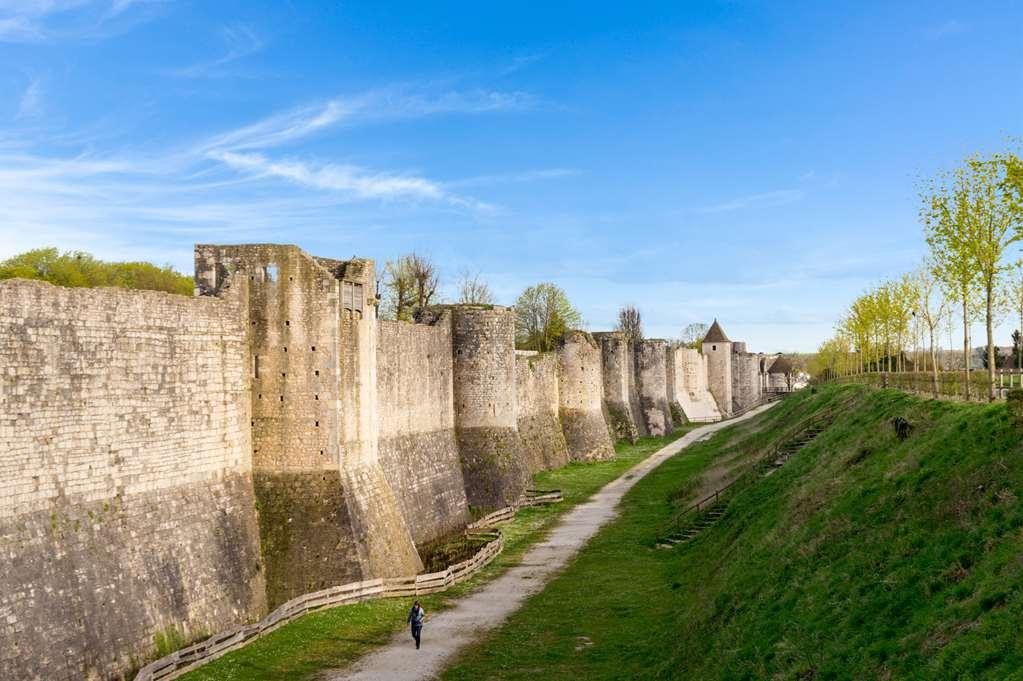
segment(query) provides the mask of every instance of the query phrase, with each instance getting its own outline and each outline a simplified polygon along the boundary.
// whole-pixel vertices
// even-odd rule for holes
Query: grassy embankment
[[[757,419],[690,448],[690,454],[667,461],[636,485],[623,501],[623,513],[588,545],[574,562],[492,636],[465,652],[444,677],[447,681],[533,679],[732,679],[1023,679],[1023,504],[1023,444],[1003,405],[969,405],[932,401],[896,392],[845,386],[796,395]],[[669,550],[653,548],[659,530],[680,502],[678,490],[693,491],[693,464],[714,465],[740,448],[753,456],[786,436],[786,427],[818,409],[848,398],[856,400],[830,427],[770,476],[759,478],[732,498],[723,517],[692,542]],[[907,439],[898,440],[891,420],[901,415],[914,425]]]
[[[308,678],[325,669],[345,666],[372,649],[388,642],[395,632],[403,628],[412,599],[381,599],[310,614],[237,651],[231,653],[182,677],[182,681],[261,681]],[[616,460],[589,464],[573,463],[561,469],[543,472],[534,476],[535,487],[546,489],[562,489],[564,501],[557,504],[520,510],[513,521],[500,525],[505,537],[505,551],[472,579],[445,592],[419,598],[429,613],[444,609],[457,597],[477,588],[516,564],[528,548],[543,538],[559,517],[573,506],[585,500],[604,485],[669,442],[681,436],[687,429],[680,429],[668,438],[643,438],[636,445],[618,444]]]

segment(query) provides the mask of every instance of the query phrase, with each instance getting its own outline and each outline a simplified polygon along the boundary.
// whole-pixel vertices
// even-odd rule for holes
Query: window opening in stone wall
[[[253,358],[253,377],[258,380],[259,377],[259,356],[255,355]]]
[[[316,351],[316,346],[311,346],[311,351]]]
[[[716,345],[712,345],[712,351],[716,351]]]
[[[319,376],[319,370],[315,370],[314,373],[315,376]]]
[[[283,346],[283,350],[286,354],[288,351],[287,346]]]
[[[290,320],[286,320],[285,323],[286,326],[290,326]]]
[[[319,427],[319,421],[317,420],[313,423],[315,423],[315,427]]]
[[[278,273],[278,269],[276,265],[270,265],[263,268],[264,280],[270,282],[272,282],[276,280]]]

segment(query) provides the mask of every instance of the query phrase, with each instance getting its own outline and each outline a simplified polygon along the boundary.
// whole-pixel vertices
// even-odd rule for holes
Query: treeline
[[[837,325],[835,336],[822,344],[812,364],[812,373],[818,377],[875,371],[925,370],[931,372],[935,391],[938,385],[940,333],[958,323],[962,331],[962,367],[967,398],[969,394],[971,363],[971,325],[984,322],[986,350],[983,362],[989,373],[990,395],[993,399],[997,363],[994,327],[1001,314],[1017,313],[1023,329],[1023,265],[1012,245],[1023,238],[1023,161],[1017,154],[1009,152],[968,158],[951,172],[943,173],[923,186],[919,215],[929,252],[917,269],[898,278],[878,284],[853,301]],[[909,351],[925,347],[912,367],[907,367]],[[1016,358],[1022,359],[1019,331],[1014,336]]]
[[[176,271],[169,264],[162,267],[146,262],[121,262],[101,260],[84,251],[69,251],[61,252],[56,248],[40,248],[17,255],[0,262],[0,279],[21,278],[39,280],[66,287],[100,287],[104,286],[161,291],[183,295],[193,295],[193,279]]]
[[[563,289],[551,282],[541,282],[523,289],[513,304],[516,322],[516,349],[545,352],[554,349],[569,330],[582,328],[584,324],[582,316],[571,302]],[[438,266],[428,257],[413,251],[383,265],[381,278],[382,296],[380,309],[382,318],[407,321],[421,321],[432,306],[446,302],[441,295],[442,284]],[[454,301],[460,304],[495,305],[496,298],[491,288],[478,272],[463,271],[456,280]],[[641,311],[634,304],[620,307],[616,330],[623,332],[633,343],[643,339]],[[702,323],[692,323],[685,327],[676,343],[697,348],[709,327]]]

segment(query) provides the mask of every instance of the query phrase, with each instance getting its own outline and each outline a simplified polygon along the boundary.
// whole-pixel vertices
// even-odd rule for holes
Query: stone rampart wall
[[[602,397],[603,379],[601,363],[601,348],[590,334],[579,331],[571,331],[566,335],[557,351],[559,371],[560,418],[570,459],[582,461],[604,460],[614,457],[614,450],[603,411],[604,406]]]
[[[757,403],[761,396],[760,359],[758,355],[746,352],[744,342],[737,350],[733,347],[732,364],[732,395],[734,412],[739,412]],[[740,346],[737,342],[734,346]]]
[[[529,356],[517,356],[515,369],[517,400],[517,425],[529,473],[561,467],[569,461],[568,451],[559,416],[560,401],[557,356],[551,352]]]
[[[524,492],[529,479],[517,422],[514,336],[514,315],[512,310],[496,306],[455,306],[453,310],[453,376],[456,429],[468,504],[483,509],[495,509],[510,505]]]
[[[674,352],[674,379],[675,383],[674,394],[687,418],[692,421],[700,421],[718,420],[722,417],[716,403],[707,386],[707,360],[697,349],[685,348],[676,348]]]
[[[604,332],[592,334],[601,347],[602,385],[605,416],[613,439],[633,442],[645,432],[640,415],[639,401],[635,381],[635,362],[633,349],[626,336],[620,332]]]
[[[614,456],[613,441],[671,432],[674,402],[687,417],[704,420],[741,407],[761,389],[758,358],[720,342],[705,355],[650,339],[633,347],[622,334],[570,332],[556,353],[515,357],[513,311],[495,306],[450,306],[428,323],[377,321],[373,262],[312,257],[291,245],[196,246],[196,298],[109,289],[67,289],[18,280],[0,282],[0,638],[0,678],[111,679],[152,658],[156,638],[189,639],[255,618],[299,594],[354,581],[415,573],[422,567],[417,548],[465,528],[471,506],[492,510],[516,503],[535,471]]]
[[[379,457],[387,479],[398,493],[398,503],[417,545],[434,541],[463,529],[469,519],[455,431],[453,393],[451,314],[446,313],[433,324],[416,324],[398,321],[382,321],[378,322],[377,367],[377,398],[382,407],[379,417]]]
[[[238,288],[224,299],[193,300],[169,294],[108,289],[72,289],[12,279],[0,283],[0,404],[0,678],[69,680],[115,677],[154,655],[154,638],[175,631],[189,638],[257,618],[266,610],[254,496],[252,490],[245,310],[238,304]]]
[[[639,342],[636,352],[636,372],[642,415],[647,432],[651,435],[662,436],[671,432],[673,428],[668,397],[668,375],[666,366],[668,342],[660,339],[648,339]]]

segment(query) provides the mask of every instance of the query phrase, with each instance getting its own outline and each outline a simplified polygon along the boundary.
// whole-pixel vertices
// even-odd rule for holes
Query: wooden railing
[[[849,397],[834,405],[809,415],[787,428],[787,434],[765,454],[759,456],[752,470],[739,475],[730,482],[680,510],[667,521],[661,531],[659,536],[664,536],[678,530],[689,517],[716,503],[724,497],[726,493],[742,481],[748,481],[750,472],[755,476],[762,465],[778,456],[784,446],[812,427],[830,422],[836,412],[849,406],[854,398]],[[758,404],[747,407],[744,412],[764,403],[780,399],[780,394]]]
[[[987,369],[976,369],[970,372],[968,383],[963,371],[940,371],[936,377],[930,372],[866,372],[841,376],[825,382],[846,384],[852,383],[881,388],[892,388],[925,396],[956,400],[966,400],[985,402],[990,399],[992,385]],[[994,394],[997,399],[1004,399],[1010,389],[1023,387],[1023,371],[1001,369],[996,372],[994,382]]]
[[[245,645],[308,613],[377,598],[408,597],[439,592],[470,578],[493,560],[504,548],[503,534],[497,529],[483,529],[495,524],[511,519],[519,508],[560,502],[564,498],[559,490],[528,490],[525,495],[511,505],[481,518],[469,525],[466,531],[466,537],[486,541],[485,545],[470,558],[450,566],[438,572],[395,578],[380,578],[341,585],[303,595],[287,601],[261,620],[253,624],[238,626],[176,651],[145,666],[135,675],[135,681],[163,681],[172,679],[201,666]]]

